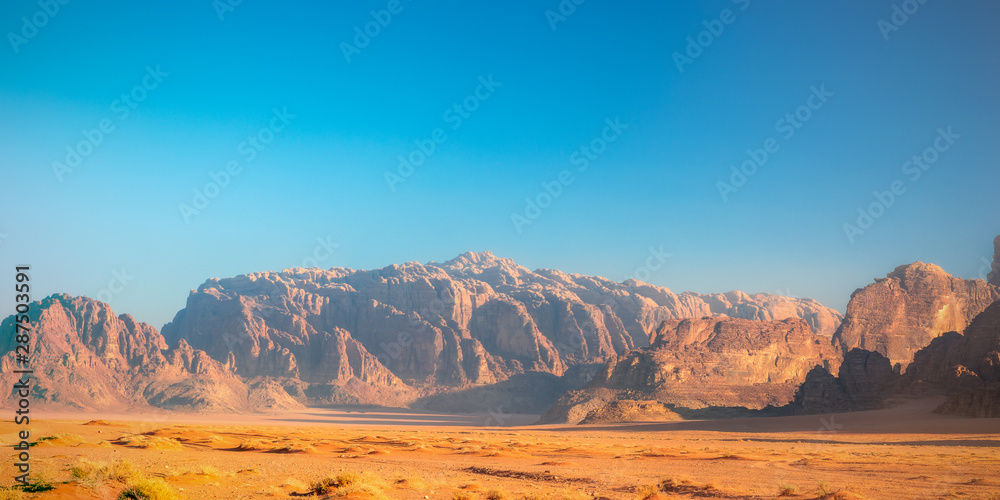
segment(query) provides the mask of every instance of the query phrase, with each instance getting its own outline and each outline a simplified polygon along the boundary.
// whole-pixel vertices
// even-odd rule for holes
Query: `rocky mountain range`
[[[734,291],[722,294],[681,293],[633,280],[622,282],[546,269],[532,271],[488,252],[467,253],[443,263],[408,263],[372,270],[298,268],[209,280],[190,293],[186,306],[159,332],[127,315],[116,316],[107,304],[81,297],[53,295],[32,306],[34,363],[38,374],[35,396],[45,404],[108,410],[148,405],[188,411],[237,412],[286,409],[312,405],[373,405],[457,411],[545,412],[544,422],[603,422],[621,418],[675,418],[700,409],[730,408],[808,412],[876,407],[893,395],[970,391],[953,411],[989,413],[997,363],[994,351],[996,325],[984,311],[1000,297],[996,284],[952,277],[936,266],[920,263],[903,266],[852,295],[846,318],[813,300]],[[0,371],[14,369],[13,338],[5,337],[0,345]],[[13,380],[0,381],[4,404],[10,404]],[[2,323],[3,332],[12,332],[12,316]]]
[[[585,388],[565,393],[541,418],[541,423],[575,423],[603,419],[623,406],[649,408],[657,402],[672,411],[708,410],[696,414],[705,417],[728,415],[769,415],[863,410],[882,407],[891,398],[909,394],[965,394],[942,410],[979,416],[1000,413],[994,383],[999,381],[1000,324],[995,317],[1000,288],[982,280],[964,280],[953,277],[937,266],[918,262],[903,266],[853,294],[844,319],[831,340],[807,331],[799,321],[789,319],[779,322],[751,321],[721,317],[663,321],[648,345],[636,348],[608,361]],[[1000,236],[993,269],[1000,268]]]
[[[33,397],[39,402],[74,408],[117,410],[144,404],[180,409],[220,412],[249,412],[261,408],[284,409],[302,406],[277,385],[262,379],[245,379],[237,376],[227,367],[181,340],[171,349],[156,329],[125,314],[116,316],[107,304],[87,298],[53,295],[35,304],[29,314],[32,330],[30,338],[31,367],[36,371],[33,380]],[[6,336],[0,348],[0,372],[10,373],[17,368],[13,336]],[[17,379],[3,376],[0,380],[0,394],[10,396]],[[0,324],[2,332],[14,331],[12,315]]]
[[[582,387],[602,361],[649,342],[649,330],[664,320],[693,316],[726,315],[756,319],[799,318],[822,335],[831,335],[842,317],[815,301],[764,294],[675,294],[668,289],[632,280],[620,283],[598,277],[569,274],[553,270],[530,270],[487,252],[465,254],[444,263],[409,263],[366,271],[338,268],[327,270],[301,268],[209,280],[190,295],[185,308],[159,332],[127,315],[116,316],[106,303],[56,294],[34,305],[32,321],[36,326],[34,361],[42,370],[36,395],[45,402],[79,408],[111,409],[140,404],[201,411],[247,411],[257,408],[287,408],[305,404],[373,404],[405,407],[423,402],[461,409],[461,400],[442,401],[441,392],[461,391],[462,397],[479,394],[475,409],[493,409],[506,400],[508,412],[520,407],[539,412],[565,389]],[[553,389],[511,404],[511,394],[530,395],[540,379]],[[4,372],[13,368],[12,337],[1,348]],[[6,319],[3,332],[11,332],[12,318]],[[10,396],[9,379],[1,392]]]
[[[294,269],[209,280],[189,296],[187,306],[162,330],[169,343],[183,339],[245,377],[263,376],[298,380],[312,384],[340,384],[355,378],[370,385],[409,388],[419,396],[445,389],[498,384],[518,375],[542,373],[562,377],[571,367],[599,363],[637,346],[648,345],[650,330],[663,320],[706,315],[725,315],[755,319],[796,318],[825,335],[832,335],[842,316],[813,300],[737,292],[711,295],[688,293],[677,295],[668,289],[630,280],[620,284],[603,278],[543,269],[532,272],[508,259],[485,253],[467,253],[444,263],[409,263],[364,271],[345,269]],[[353,354],[351,363],[334,364],[345,351]]]

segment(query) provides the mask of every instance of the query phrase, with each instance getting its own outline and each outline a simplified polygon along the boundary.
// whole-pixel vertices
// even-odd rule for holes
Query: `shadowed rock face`
[[[907,386],[911,392],[944,394],[966,389],[972,389],[995,383],[1000,383],[1000,302],[992,305],[974,319],[963,334],[951,332],[937,339],[925,348],[918,352],[905,377]]]
[[[846,354],[836,377],[827,370],[820,367],[813,368],[797,391],[793,401],[788,407],[791,412],[809,414],[868,410],[882,407],[886,399],[897,391],[899,376],[894,373],[889,359],[879,353],[855,348]]]
[[[32,305],[30,315],[32,331],[30,337],[31,363],[34,373],[32,397],[39,402],[73,408],[113,410],[143,405],[150,401],[159,406],[178,409],[208,411],[248,411],[261,408],[288,408],[301,406],[283,391],[255,382],[248,385],[222,364],[182,341],[173,349],[168,349],[163,337],[150,325],[138,322],[128,315],[116,316],[107,304],[87,298],[54,295]],[[0,349],[0,372],[11,373],[17,367],[14,338],[8,336]],[[16,379],[6,376],[0,382],[0,399],[9,404]],[[13,331],[13,317],[8,317],[0,326],[4,332]]]
[[[932,340],[947,332],[964,330],[978,314],[1000,298],[1000,288],[980,280],[964,280],[952,277],[937,266],[918,262],[897,268],[885,278],[853,293],[843,322],[834,336],[835,341],[845,353],[855,347],[880,353],[889,358],[892,364],[905,370],[918,350],[930,344]]]
[[[913,361],[905,374],[899,375],[894,373],[888,359],[878,353],[853,348],[845,357],[836,378],[827,371],[817,368],[811,372],[797,392],[790,409],[798,413],[817,413],[864,410],[882,407],[888,398],[899,395],[949,395],[949,399],[935,411],[975,417],[1000,416],[1000,326],[1000,302],[996,302],[978,315],[965,330],[965,334],[948,332],[934,339],[925,347],[915,353]]]
[[[494,384],[521,373],[538,372],[562,375],[570,366],[600,362],[649,342],[648,332],[665,319],[724,314],[760,319],[804,318],[804,326],[831,335],[841,316],[815,301],[741,292],[713,295],[681,294],[633,280],[620,283],[598,277],[544,270],[532,271],[486,252],[464,254],[445,263],[408,263],[367,271],[337,268],[326,270],[300,268],[209,280],[189,296],[187,305],[162,331],[170,343],[184,339],[243,376],[293,377],[316,384],[350,375],[376,385],[400,383],[415,387],[461,387],[471,384]],[[331,369],[331,359],[348,359],[335,370]],[[326,340],[328,336],[343,337],[343,341]],[[340,353],[341,344],[349,345],[348,352]]]
[[[761,409],[770,406],[781,406],[791,401],[796,388],[816,365],[834,371],[840,366],[840,355],[827,338],[813,333],[804,320],[760,321],[730,318],[702,318],[665,321],[657,330],[649,347],[629,351],[607,362],[586,388],[565,394],[543,417],[542,423],[576,423],[590,412],[597,410],[616,400],[647,399],[689,409],[698,409],[713,406]]]

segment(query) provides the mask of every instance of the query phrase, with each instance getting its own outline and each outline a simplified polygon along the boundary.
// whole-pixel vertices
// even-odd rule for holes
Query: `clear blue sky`
[[[0,9],[0,140],[0,283],[13,280],[14,263],[31,263],[36,298],[55,292],[97,296],[123,267],[129,283],[106,295],[116,309],[161,327],[204,279],[301,265],[324,238],[339,244],[319,265],[371,268],[407,261],[443,261],[467,250],[491,250],[531,268],[547,267],[623,280],[645,264],[651,246],[673,255],[647,281],[676,290],[774,292],[814,298],[843,311],[852,291],[904,263],[929,260],[962,277],[975,278],[1000,228],[997,197],[1000,132],[997,70],[1000,66],[1000,3],[929,0],[884,39],[879,19],[891,23],[894,0],[827,2],[772,1],[634,2],[586,1],[561,21],[545,13],[560,2],[438,2],[402,0],[389,22],[348,61],[343,50],[388,2],[245,2],[220,17],[210,0],[163,2],[69,2],[50,16],[33,0],[9,0]],[[724,202],[717,184],[770,137],[779,148]],[[843,228],[898,179],[907,190],[851,243]],[[391,191],[385,175],[439,128],[447,137],[423,163]],[[939,126],[961,135],[916,182],[903,171],[905,161],[935,144]],[[519,233],[511,220],[566,169],[574,180]],[[180,211],[232,160],[242,168],[201,212],[185,221]],[[816,108],[789,139],[775,128],[778,120],[809,102],[813,85],[834,94]],[[112,130],[71,172],[53,170],[103,119]],[[582,172],[578,148],[589,144],[616,118],[628,126]],[[250,161],[246,140],[271,124],[274,108],[296,116]],[[724,30],[679,70],[674,57],[707,27]],[[463,101],[476,108],[459,120],[445,112]],[[0,286],[5,315],[13,308],[12,286]],[[142,97],[125,115],[121,94]],[[731,23],[712,23],[727,8]],[[500,85],[490,90],[479,85],[490,77]]]

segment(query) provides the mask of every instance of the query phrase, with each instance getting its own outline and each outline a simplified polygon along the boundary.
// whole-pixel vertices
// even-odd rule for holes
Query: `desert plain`
[[[52,486],[48,491],[24,494],[26,498],[79,499],[120,498],[128,483],[141,476],[162,487],[163,498],[216,499],[294,498],[505,499],[632,499],[677,498],[759,499],[869,498],[874,499],[1000,498],[1000,419],[974,419],[931,413],[941,398],[906,400],[889,409],[839,414],[718,420],[578,425],[532,425],[535,415],[452,415],[385,410],[357,411],[318,409],[270,415],[201,415],[164,412],[137,414],[42,413],[32,424],[32,478]],[[0,439],[7,449],[15,440],[15,424],[0,422]],[[7,485],[14,474],[12,455],[0,467]]]

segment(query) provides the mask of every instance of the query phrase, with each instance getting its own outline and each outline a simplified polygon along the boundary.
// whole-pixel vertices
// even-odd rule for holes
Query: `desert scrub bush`
[[[254,451],[263,450],[264,446],[263,442],[257,439],[249,439],[241,442],[237,447],[238,450],[243,451]]]
[[[779,486],[779,496],[788,496],[797,494],[798,490],[797,486],[790,484],[783,484]]]
[[[26,498],[23,492],[17,489],[10,488],[4,487],[0,487],[0,500],[25,500]]]
[[[143,479],[144,475],[136,467],[132,462],[124,459],[108,464],[104,462],[92,462],[86,459],[81,459],[78,463],[71,468],[71,473],[76,479],[83,480],[103,481],[107,480],[120,482],[125,484]]]
[[[828,482],[819,482],[817,489],[817,494],[821,496],[825,496],[830,494],[834,492],[831,486]]]
[[[358,473],[341,473],[336,476],[329,476],[318,481],[315,481],[310,484],[310,489],[313,493],[322,495],[336,489],[344,488],[361,483],[362,478]]]
[[[36,493],[49,491],[54,489],[55,487],[48,476],[44,474],[37,474],[29,484],[23,486],[22,491],[30,493]]]
[[[332,494],[337,497],[346,496],[356,494],[369,495],[376,498],[382,499],[386,498],[382,490],[383,483],[377,479],[369,476],[351,472],[347,472],[333,476],[329,476],[320,480],[311,483],[309,489],[314,494],[321,495]]]
[[[158,478],[150,479],[146,478],[134,482],[119,494],[116,500],[176,500],[180,498],[176,491],[164,481]]]
[[[493,489],[488,491],[485,495],[486,500],[507,500],[507,494],[502,490],[497,489]]]
[[[655,495],[660,491],[658,485],[645,485],[636,488],[636,500],[644,500]]]
[[[452,496],[452,500],[476,500],[477,496],[473,493],[469,491],[456,491]]]

